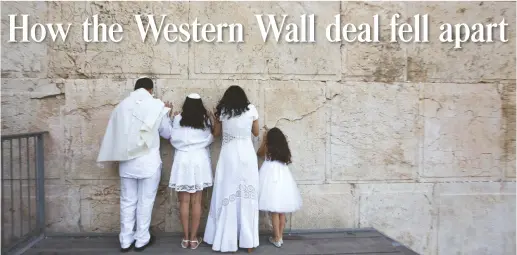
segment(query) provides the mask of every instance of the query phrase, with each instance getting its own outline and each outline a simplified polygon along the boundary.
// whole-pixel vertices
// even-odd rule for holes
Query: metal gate
[[[37,132],[35,133],[30,133],[1,136],[1,215],[2,219],[1,226],[1,242],[2,254],[20,254],[44,237],[45,231],[45,204],[44,171],[44,137],[47,132]]]

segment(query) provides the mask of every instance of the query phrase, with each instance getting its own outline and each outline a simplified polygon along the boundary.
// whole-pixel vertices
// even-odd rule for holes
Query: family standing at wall
[[[297,211],[302,205],[302,199],[288,166],[291,162],[291,153],[285,136],[279,128],[266,129],[260,149],[256,153],[250,136],[259,137],[258,113],[255,106],[250,103],[243,89],[238,86],[229,86],[213,113],[205,109],[200,94],[191,94],[186,97],[181,113],[173,113],[172,104],[153,98],[153,81],[148,78],[141,78],[136,82],[134,91],[115,108],[111,115],[102,143],[97,161],[120,161],[121,192],[120,197],[121,230],[119,236],[122,253],[133,249],[142,251],[155,241],[149,230],[152,210],[160,179],[162,162],[159,154],[160,136],[168,140],[176,150],[172,167],[169,187],[177,191],[180,199],[180,217],[184,234],[180,244],[182,248],[196,249],[204,239],[215,251],[234,252],[239,248],[246,248],[250,251],[259,245],[259,210],[270,212],[273,228],[269,242],[280,249],[283,243],[282,235],[285,224],[285,214]],[[200,221],[202,190],[213,186],[209,215],[203,238],[197,236]],[[214,137],[222,134],[222,145],[214,177],[212,173],[209,149]],[[265,161],[259,170],[257,156],[264,157]]]

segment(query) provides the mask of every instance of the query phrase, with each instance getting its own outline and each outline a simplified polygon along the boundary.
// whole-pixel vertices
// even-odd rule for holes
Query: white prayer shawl
[[[175,149],[179,151],[192,151],[208,147],[213,141],[213,136],[209,127],[205,129],[196,129],[189,127],[184,127],[180,126],[181,115],[176,115],[172,121],[172,128],[171,133],[170,142]]]
[[[115,108],[111,115],[100,149],[97,162],[112,161],[124,161],[133,159],[147,154],[155,137],[159,135],[158,131],[162,118],[170,111],[161,100],[153,98],[151,94],[145,89],[139,89],[134,91]]]

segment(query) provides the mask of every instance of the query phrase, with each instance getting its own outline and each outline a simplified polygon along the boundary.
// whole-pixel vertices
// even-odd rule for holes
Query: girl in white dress
[[[300,209],[302,205],[302,201],[300,193],[288,167],[291,162],[291,153],[285,136],[279,128],[273,128],[264,133],[262,144],[257,153],[261,157],[265,157],[265,160],[260,169],[259,173],[260,177],[259,186],[260,193],[259,198],[259,206],[260,210],[270,212],[273,229],[273,236],[268,239],[272,244],[279,248],[283,245],[283,235],[285,224],[285,213],[291,213]]]
[[[172,121],[170,142],[175,149],[175,154],[170,177],[169,187],[175,190],[178,194],[180,202],[180,217],[183,228],[184,235],[181,244],[182,248],[187,248],[196,249],[203,240],[197,238],[197,233],[200,221],[201,213],[202,190],[208,187],[212,186],[212,173],[209,146],[213,140],[211,121],[209,119],[209,114],[205,108],[199,94],[190,94],[185,100],[182,109],[182,113],[174,117]],[[192,206],[191,215],[191,228],[189,233],[189,207]]]
[[[218,135],[222,127],[222,146],[215,174],[215,179],[210,208],[204,238],[207,243],[212,245],[213,251],[234,252],[241,248],[248,248],[248,252],[259,245],[259,219],[258,190],[259,186],[258,163],[251,135],[258,136],[259,129],[257,108],[249,102],[243,89],[238,86],[231,86],[226,91],[217,106],[214,125],[214,135]]]

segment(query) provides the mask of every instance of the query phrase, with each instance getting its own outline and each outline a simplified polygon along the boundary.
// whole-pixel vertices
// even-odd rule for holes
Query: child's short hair
[[[283,163],[288,164],[292,163],[291,158],[291,153],[287,141],[286,137],[280,129],[275,127],[271,129],[267,132],[266,139],[267,153],[266,157],[272,161],[278,161]]]

